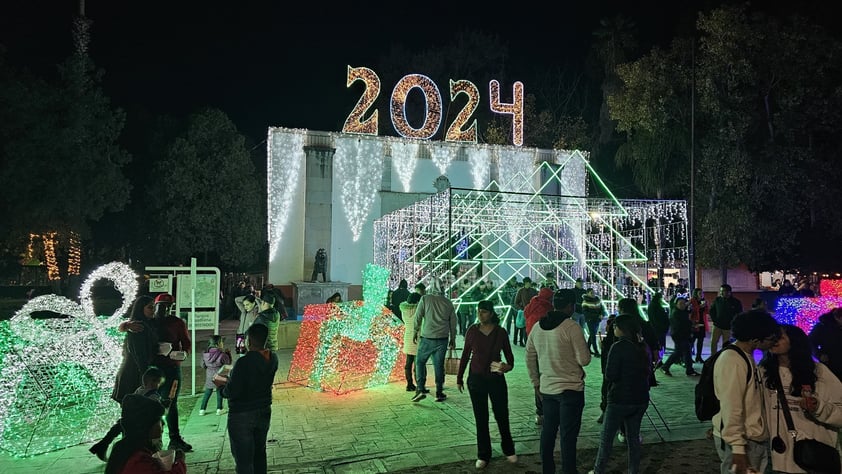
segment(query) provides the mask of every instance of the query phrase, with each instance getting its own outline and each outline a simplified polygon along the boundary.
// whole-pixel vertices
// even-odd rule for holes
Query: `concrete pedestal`
[[[311,304],[324,304],[329,297],[338,291],[342,297],[342,301],[348,301],[348,288],[351,283],[341,282],[325,282],[327,283],[315,282],[296,281],[292,282],[293,292],[293,303],[297,315],[302,315],[304,312],[304,306]]]

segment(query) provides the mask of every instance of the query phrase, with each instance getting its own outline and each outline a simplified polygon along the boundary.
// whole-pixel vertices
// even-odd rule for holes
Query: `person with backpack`
[[[757,368],[753,355],[756,350],[768,350],[776,343],[780,335],[780,328],[772,316],[765,312],[754,310],[738,314],[731,323],[732,336],[736,339],[732,347],[727,346],[713,358],[713,372],[712,376],[713,392],[719,403],[719,411],[711,417],[715,444],[721,463],[721,474],[746,474],[750,468],[761,473],[765,472],[769,459],[768,447],[769,431],[763,410],[763,388],[757,374]],[[710,364],[705,363],[705,369],[709,370]]]

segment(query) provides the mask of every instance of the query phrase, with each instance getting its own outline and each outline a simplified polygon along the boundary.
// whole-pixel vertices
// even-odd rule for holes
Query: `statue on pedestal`
[[[317,277],[320,272],[324,281],[322,282],[327,282],[326,267],[326,262],[327,256],[326,252],[324,248],[320,248],[316,253],[313,272],[311,278],[311,282],[318,282]]]

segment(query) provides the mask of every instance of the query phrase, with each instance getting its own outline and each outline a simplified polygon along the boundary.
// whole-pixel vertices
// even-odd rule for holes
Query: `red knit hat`
[[[167,293],[162,293],[158,295],[157,295],[154,301],[154,304],[157,304],[161,303],[166,304],[170,304],[174,303],[174,299],[173,296]]]

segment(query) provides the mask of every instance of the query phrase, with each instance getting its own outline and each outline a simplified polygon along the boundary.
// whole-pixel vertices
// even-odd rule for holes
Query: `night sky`
[[[241,130],[257,142],[264,139],[268,125],[337,131],[359,97],[359,92],[345,88],[346,65],[376,67],[378,60],[397,42],[415,53],[449,43],[458,32],[471,29],[497,35],[509,45],[510,61],[506,66],[511,77],[523,80],[529,93],[528,77],[540,65],[559,63],[581,65],[600,19],[621,13],[635,20],[645,44],[666,42],[679,25],[694,21],[696,10],[719,2],[683,1],[467,2],[480,7],[460,6],[455,2],[343,2],[329,7],[327,2],[237,1],[230,2],[86,0],[86,14],[93,22],[90,55],[105,72],[103,87],[116,105],[132,113],[184,115],[209,105],[225,111]],[[72,52],[71,21],[79,0],[23,0],[5,6],[0,16],[0,44],[5,44],[7,60],[44,76],[55,73],[55,64]],[[822,2],[801,2],[802,8],[813,9]],[[389,10],[400,4],[401,11]]]

